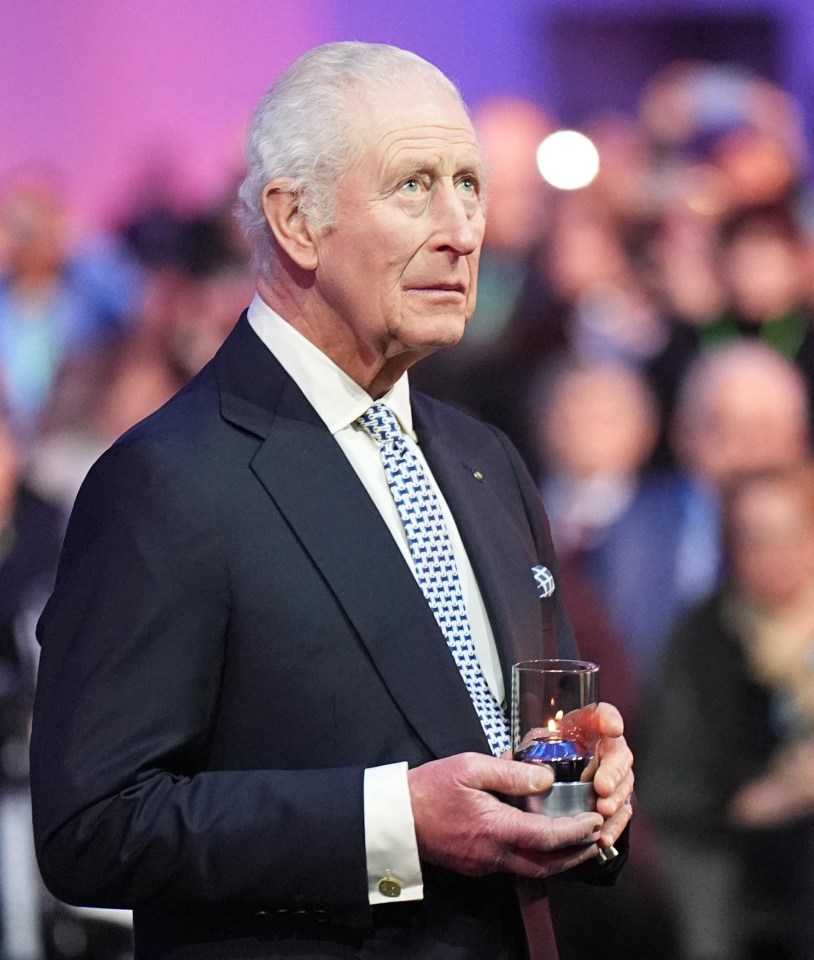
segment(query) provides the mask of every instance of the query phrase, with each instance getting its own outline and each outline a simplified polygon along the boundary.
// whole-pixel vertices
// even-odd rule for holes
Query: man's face
[[[438,347],[457,343],[475,307],[478,257],[485,227],[481,198],[483,172],[479,146],[465,111],[450,93],[430,83],[407,79],[402,88],[393,83],[379,93],[362,98],[354,106],[353,115],[363,146],[357,160],[338,185],[336,222],[318,237],[316,283],[333,330],[368,362],[408,353],[417,359]]]
[[[780,607],[807,593],[814,574],[814,528],[810,505],[802,491],[783,481],[769,479],[750,483],[736,496],[732,506],[732,527],[733,567],[740,585],[754,600],[770,608]]]
[[[786,380],[762,368],[746,368],[732,372],[718,384],[710,400],[707,412],[690,430],[688,453],[692,468],[719,489],[726,489],[744,476],[783,468],[801,460],[805,454],[808,432],[805,422],[804,405]]]

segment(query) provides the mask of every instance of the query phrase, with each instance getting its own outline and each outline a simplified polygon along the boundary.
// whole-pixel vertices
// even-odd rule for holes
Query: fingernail
[[[551,776],[541,773],[537,773],[531,777],[529,783],[530,789],[538,792],[546,790],[550,788],[552,781]]]

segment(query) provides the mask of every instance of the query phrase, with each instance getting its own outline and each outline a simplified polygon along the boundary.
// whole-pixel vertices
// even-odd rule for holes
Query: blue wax
[[[581,775],[591,759],[591,754],[574,742],[553,737],[544,739],[535,739],[520,747],[514,754],[515,759],[524,762],[536,764],[548,764],[553,768],[556,782],[573,782],[581,779]]]
[[[535,740],[519,749],[517,754],[522,754],[522,759],[527,762],[548,762],[560,760],[574,760],[583,758],[585,754],[575,742],[556,738]]]

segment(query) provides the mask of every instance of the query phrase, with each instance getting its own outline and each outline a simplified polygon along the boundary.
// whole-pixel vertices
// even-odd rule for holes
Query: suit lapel
[[[483,597],[498,650],[507,691],[511,690],[511,665],[521,660],[539,658],[541,654],[540,640],[544,630],[553,630],[553,622],[544,618],[542,605],[536,594],[531,567],[539,561],[531,545],[517,531],[489,475],[488,465],[493,455],[475,450],[462,451],[460,440],[425,398],[415,397],[413,405],[416,429],[422,450],[454,516]]]
[[[222,413],[228,421],[265,438],[250,466],[315,563],[357,631],[381,677],[408,722],[434,755],[443,756],[467,750],[488,751],[477,716],[438,626],[414,578],[379,513],[338,444],[297,387],[243,319],[216,360]],[[257,377],[267,378],[260,386]]]

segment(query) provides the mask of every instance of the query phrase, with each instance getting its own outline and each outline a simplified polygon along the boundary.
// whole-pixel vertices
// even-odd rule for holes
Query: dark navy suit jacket
[[[56,896],[71,902],[134,908],[138,958],[201,958],[365,956],[490,958],[515,956],[519,925],[513,880],[501,875],[472,880],[426,866],[423,902],[368,906],[363,819],[363,770],[402,759],[413,765],[464,751],[489,751],[476,714],[432,614],[380,515],[336,442],[302,394],[250,328],[244,315],[213,361],[170,402],[119,440],[92,468],[73,510],[54,592],[39,625],[42,653],[32,741],[32,783],[36,841],[43,875]],[[508,687],[512,661],[576,653],[559,594],[539,600],[531,567],[542,562],[557,573],[547,526],[535,489],[517,454],[498,431],[418,394],[413,399],[416,430],[424,453],[457,521],[486,603]]]

